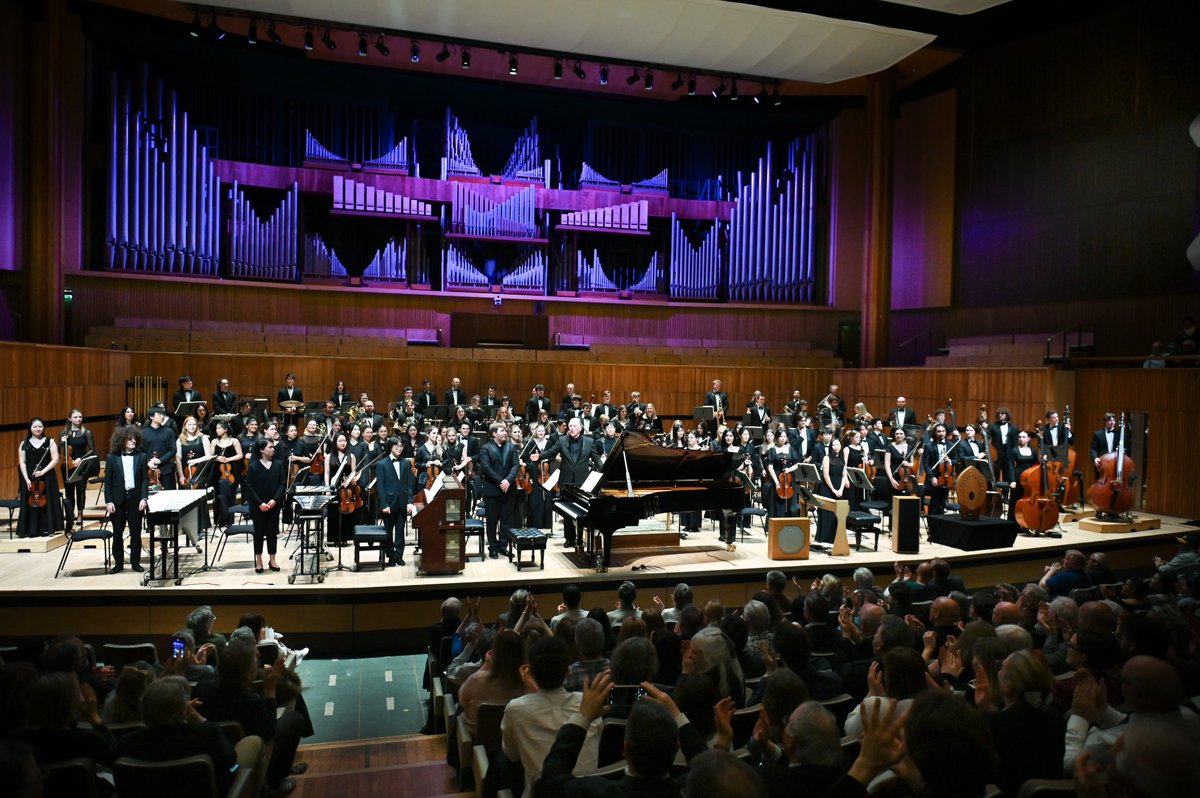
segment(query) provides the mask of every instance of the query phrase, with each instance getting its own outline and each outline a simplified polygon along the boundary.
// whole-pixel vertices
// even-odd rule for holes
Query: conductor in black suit
[[[557,455],[562,459],[559,469],[559,485],[569,485],[578,486],[585,481],[590,471],[599,466],[600,449],[594,439],[583,434],[583,421],[579,418],[571,418],[568,423],[567,434],[559,437],[539,458],[536,452],[530,454],[530,460],[536,463],[541,458],[550,460]],[[576,544],[576,527],[573,519],[564,516],[564,546],[573,548]]]
[[[296,376],[292,373],[288,373],[285,378],[285,385],[277,392],[277,403],[281,406],[286,401],[294,401],[303,404],[304,400],[302,390],[296,386]]]
[[[256,573],[263,573],[262,555],[265,539],[269,560],[268,568],[277,573],[280,569],[276,562],[277,542],[280,514],[286,490],[287,476],[283,460],[274,460],[275,442],[269,439],[260,439],[255,446],[255,454],[250,460],[242,485],[243,493],[248,506],[253,527],[253,540]]]
[[[507,556],[507,533],[511,526],[512,513],[515,496],[515,480],[518,469],[517,447],[509,443],[507,426],[503,423],[493,423],[489,429],[493,439],[482,447],[479,457],[482,495],[484,499],[486,530],[490,558],[496,559],[502,553]]]
[[[130,531],[131,567],[136,573],[144,570],[140,562],[142,518],[148,504],[148,490],[147,455],[139,450],[142,440],[141,429],[131,426],[119,428],[111,438],[110,451],[106,458],[104,485],[107,512],[112,519],[113,529],[113,567],[111,573],[120,573],[123,569],[124,547],[123,536],[127,524]]]
[[[414,512],[413,498],[416,488],[411,461],[402,456],[403,444],[398,437],[388,438],[389,455],[377,465],[375,470],[379,495],[380,513],[388,534],[387,567],[405,565],[404,557],[406,518]]]

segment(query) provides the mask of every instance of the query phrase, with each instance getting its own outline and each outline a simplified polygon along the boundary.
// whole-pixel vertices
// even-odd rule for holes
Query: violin
[[[1057,500],[1051,491],[1046,452],[1041,452],[1038,465],[1027,468],[1021,475],[1020,479],[1024,493],[1015,506],[1017,523],[1021,527],[1034,532],[1043,532],[1052,528],[1058,523],[1059,513]]]
[[[544,484],[550,477],[550,462],[544,460],[538,463],[538,484]],[[554,489],[555,493],[559,491],[559,488],[556,482]]]
[[[954,473],[955,469],[951,453],[959,442],[957,441],[949,447],[937,464],[935,476],[938,478],[940,486],[948,488],[954,481],[955,474]]]
[[[325,455],[323,443],[313,455],[308,467],[311,474],[321,476],[324,474],[325,464]]]
[[[46,484],[44,478],[31,478],[29,486],[29,492],[27,500],[28,504],[31,508],[40,509],[46,507],[48,502],[46,491]],[[43,452],[39,460],[39,464],[32,470],[35,472],[41,469],[45,464],[46,458],[49,454],[50,441],[47,441]]]
[[[1117,516],[1130,511],[1134,503],[1134,494],[1129,482],[1133,480],[1134,462],[1126,452],[1124,439],[1125,417],[1124,411],[1121,416],[1116,450],[1101,456],[1101,474],[1088,490],[1087,504],[1102,514]]]
[[[922,440],[913,450],[909,457],[905,459],[897,470],[896,477],[896,482],[900,485],[901,489],[911,494],[916,492],[917,488],[917,480],[915,466],[916,462],[924,443]]]
[[[533,489],[533,483],[526,465],[522,463],[516,476],[516,487],[520,490],[526,493],[531,493]]]
[[[361,507],[363,502],[361,496],[362,492],[361,487],[357,482],[352,482],[348,484],[344,483],[339,490],[339,509],[342,514],[351,514]]]
[[[187,476],[187,483],[194,486],[200,471],[200,466],[192,464],[194,452],[190,451],[188,453],[187,464],[185,467],[185,472]]]
[[[218,469],[218,479],[228,482],[231,485],[235,484],[236,480],[232,462],[220,462]]]
[[[149,487],[150,489],[161,490],[161,469],[149,465],[147,470]],[[155,450],[149,459],[153,460],[159,457],[159,453]]]

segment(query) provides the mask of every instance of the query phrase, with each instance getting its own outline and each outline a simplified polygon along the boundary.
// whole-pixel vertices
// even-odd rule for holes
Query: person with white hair
[[[684,673],[706,673],[717,685],[719,696],[730,696],[739,707],[745,704],[744,683],[741,668],[731,641],[718,627],[708,626],[696,633],[685,646],[683,668]]]

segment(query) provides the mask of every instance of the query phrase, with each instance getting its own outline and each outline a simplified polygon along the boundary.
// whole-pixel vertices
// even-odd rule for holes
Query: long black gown
[[[19,487],[20,513],[17,524],[16,535],[21,538],[49,536],[64,529],[65,519],[56,469],[52,469],[39,478],[45,482],[45,506],[36,508],[29,505],[29,493],[25,480],[18,478],[20,483]],[[49,438],[43,437],[41,446],[34,446],[31,439],[24,441],[21,446],[25,456],[26,472],[32,479],[34,472],[50,462],[51,458],[49,447],[51,443]]]

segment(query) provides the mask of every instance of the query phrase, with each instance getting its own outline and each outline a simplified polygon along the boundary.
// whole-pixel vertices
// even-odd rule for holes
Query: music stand
[[[913,424],[906,424],[903,428],[907,439],[911,441],[915,441],[922,437],[924,433],[924,429],[923,425]]]
[[[747,425],[743,428],[749,431],[751,441],[756,442],[760,442],[764,440],[764,429],[760,426],[751,426]]]
[[[93,453],[83,456],[77,465],[72,471],[65,481],[65,484],[71,484],[79,481],[87,476],[85,472],[89,467],[91,462],[97,460],[98,456]]]
[[[792,414],[787,414],[777,413],[772,415],[771,420],[772,426],[774,426],[781,423],[788,427],[792,426]]]
[[[976,467],[985,477],[989,485],[993,485],[996,482],[992,463],[989,457],[984,455],[971,459],[970,463]]]
[[[252,399],[252,405],[251,412],[261,425],[266,422],[267,412],[269,405],[269,397],[257,396]]]
[[[86,472],[92,462],[98,459],[96,453],[83,456],[77,465],[65,479],[64,485],[76,483],[87,478]],[[67,531],[69,535],[73,531],[76,511],[70,495],[64,494],[63,499],[67,506],[65,514],[69,520],[70,525]],[[83,508],[78,508],[81,515]],[[86,485],[84,495],[86,501]],[[82,520],[79,526],[82,530]]]
[[[303,410],[305,416],[320,415],[323,413],[325,401],[308,401],[304,403]]]
[[[797,472],[799,481],[811,484],[816,484],[821,482],[822,478],[816,466],[811,463],[799,463]]]
[[[709,421],[714,420],[716,415],[714,406],[706,405],[701,406],[694,406],[692,410],[692,419],[698,421]]]
[[[202,405],[206,405],[205,401],[195,401],[181,402],[177,407],[174,414],[177,418],[182,419],[195,414],[195,409]]]
[[[444,422],[449,420],[452,414],[452,408],[448,405],[441,404],[437,405],[430,405],[426,406],[423,413],[424,417],[427,421],[439,421]]]
[[[853,487],[858,488],[866,497],[874,493],[874,487],[867,477],[864,469],[856,467],[847,467],[846,472]]]
[[[208,571],[225,571],[222,567],[210,564],[209,555],[209,542],[213,533],[212,527],[205,531],[203,552],[204,560],[202,564],[180,577],[180,581],[197,573]],[[212,466],[216,461],[216,455],[209,455],[200,467],[195,476],[188,480],[188,489],[201,489],[196,486],[203,484],[211,470]],[[213,488],[204,488],[209,494],[213,494]],[[204,512],[207,512],[207,500],[206,498]]]

